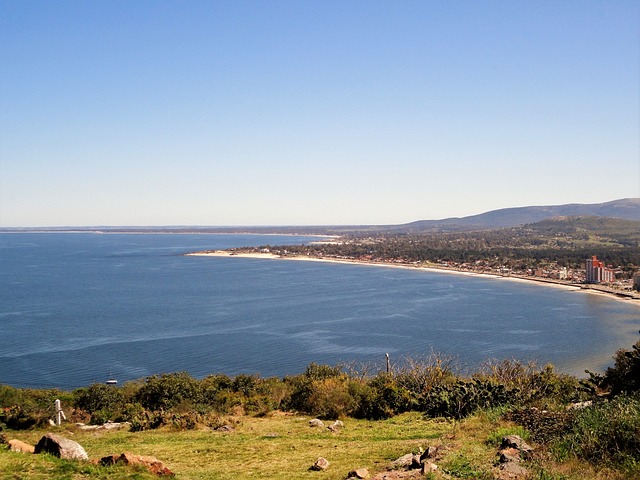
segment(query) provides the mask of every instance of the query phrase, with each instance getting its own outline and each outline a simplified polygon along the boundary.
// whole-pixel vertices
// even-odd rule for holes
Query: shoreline
[[[596,285],[567,283],[559,280],[535,277],[526,277],[460,270],[449,268],[386,262],[374,262],[351,259],[325,258],[297,255],[281,255],[265,252],[239,252],[224,250],[214,250],[188,253],[184,256],[234,257],[243,258],[319,262],[357,265],[392,268],[420,270],[429,272],[481,277],[489,279],[524,282],[541,286],[598,295],[614,300],[622,301],[626,303],[640,307],[640,293],[610,291],[607,286],[598,288]]]

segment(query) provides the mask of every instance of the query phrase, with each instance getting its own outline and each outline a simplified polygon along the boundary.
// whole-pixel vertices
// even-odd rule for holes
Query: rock
[[[102,425],[102,429],[103,428],[107,430],[112,430],[124,428],[130,428],[132,423],[128,422],[114,422],[108,421]]]
[[[510,436],[503,437],[501,447],[502,449],[509,448],[516,448],[521,451],[525,451],[532,452],[533,448],[526,443],[520,436],[516,435],[508,435]]]
[[[526,478],[529,473],[529,471],[517,463],[513,462],[508,462],[510,463],[505,463],[500,466],[501,473],[500,478],[503,479],[507,478],[512,479],[519,479]]]
[[[16,439],[13,439],[8,442],[10,451],[26,453],[34,453],[35,447],[31,445]]]
[[[320,420],[316,418],[309,421],[309,426],[312,427],[317,427],[322,428],[324,427],[324,423]]]
[[[508,448],[500,451],[499,453],[500,457],[499,461],[502,463],[514,462],[518,463],[521,459],[519,450],[515,448]]]
[[[502,450],[512,448],[519,450],[520,456],[524,459],[530,459],[533,452],[533,448],[524,441],[520,436],[516,435],[510,435],[503,438],[502,441],[501,448]]]
[[[228,425],[223,425],[214,429],[215,431],[224,432],[234,432],[235,430],[232,426]]]
[[[403,467],[408,467],[412,466],[414,455],[410,453],[400,457],[392,462],[392,466],[396,468]]]
[[[101,425],[87,425],[83,423],[76,423],[76,427],[81,430],[103,430],[101,429],[107,430],[111,430],[123,428],[130,428],[131,425],[130,422],[113,422],[109,421]]]
[[[375,474],[376,475],[370,479],[373,480],[424,480],[424,476],[420,470],[410,470],[406,471],[391,471],[383,472]]]
[[[369,473],[367,469],[365,468],[359,468],[349,472],[347,479],[348,478],[365,479],[369,477]]]
[[[327,427],[331,432],[335,433],[339,432],[340,428],[342,428],[344,425],[343,421],[337,420],[335,422]]]
[[[420,461],[423,462],[427,459],[432,458],[434,458],[438,450],[438,447],[433,446],[429,446],[422,454],[420,457]]]
[[[435,464],[429,461],[424,461],[422,464],[421,473],[426,475],[426,474],[437,471],[439,467]]]
[[[324,458],[323,457],[319,457],[315,463],[310,467],[310,470],[318,471],[322,471],[327,470],[330,465],[330,462]]]
[[[48,433],[40,439],[40,441],[36,444],[34,453],[49,453],[57,457],[65,459],[88,460],[88,456],[83,447],[76,442],[52,433]]]
[[[117,463],[126,465],[139,466],[144,466],[150,473],[160,476],[174,476],[174,473],[169,469],[160,461],[156,458],[151,456],[142,456],[126,452],[119,455],[112,455],[101,458],[100,463],[101,465],[106,466],[113,465]]]

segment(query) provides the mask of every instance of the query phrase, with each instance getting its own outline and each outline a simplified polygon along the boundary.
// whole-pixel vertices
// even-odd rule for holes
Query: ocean
[[[184,371],[198,378],[217,373],[280,376],[302,373],[309,363],[367,365],[369,369],[384,368],[386,352],[395,364],[406,358],[420,359],[434,352],[453,358],[461,368],[472,368],[489,359],[535,360],[540,364],[552,363],[559,371],[584,376],[584,369],[603,371],[618,348],[629,348],[639,337],[640,307],[599,295],[501,279],[375,266],[246,258],[183,256],[191,251],[246,246],[298,244],[314,241],[317,237],[201,234],[5,233],[0,234],[0,383],[17,387],[74,389],[114,377],[123,382],[162,373]]]

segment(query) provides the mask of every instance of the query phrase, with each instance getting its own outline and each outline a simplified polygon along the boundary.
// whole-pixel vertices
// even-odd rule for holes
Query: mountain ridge
[[[480,214],[463,217],[452,217],[439,220],[421,220],[398,226],[413,231],[454,231],[505,228],[534,223],[556,217],[604,217],[640,221],[640,198],[626,198],[595,204],[584,204],[576,203],[556,205],[538,206],[512,207],[488,211]]]

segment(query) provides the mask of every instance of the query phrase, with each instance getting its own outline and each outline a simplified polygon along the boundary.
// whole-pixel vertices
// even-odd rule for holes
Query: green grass
[[[234,479],[263,479],[318,478],[318,473],[307,470],[319,457],[326,457],[331,463],[330,469],[322,474],[322,479],[344,479],[350,470],[361,467],[374,471],[382,469],[397,457],[432,444],[452,428],[447,422],[428,420],[417,414],[407,414],[384,421],[345,420],[345,426],[337,435],[328,430],[309,427],[309,417],[279,414],[267,417],[238,417],[234,432],[156,430],[140,432],[106,431],[85,432],[74,429],[64,429],[59,433],[80,443],[92,459],[126,451],[142,455],[152,455],[162,461],[181,479],[228,479],[231,472]],[[0,478],[109,478],[113,479],[130,478],[131,470],[124,468],[104,468],[80,462],[67,462],[44,455],[28,455],[2,451],[0,455]],[[14,437],[35,444],[44,431],[15,432]],[[137,478],[152,478],[140,472]]]
[[[441,467],[431,478],[495,478],[498,438],[510,432],[526,436],[526,429],[496,418],[493,412],[482,412],[455,423],[442,419],[428,419],[418,413],[407,413],[382,421],[344,419],[345,425],[338,434],[308,426],[310,417],[277,412],[263,417],[241,416],[229,418],[236,431],[220,432],[209,429],[178,431],[166,428],[137,432],[105,430],[82,431],[73,426],[50,429],[83,445],[91,459],[126,452],[156,457],[176,474],[176,478],[189,480],[204,479],[303,479],[342,480],[354,468],[367,468],[371,474],[387,470],[393,460],[407,453],[416,453],[428,446],[442,446],[434,462]],[[47,455],[20,454],[0,448],[0,480],[45,479],[143,479],[157,478],[143,470],[125,466],[103,467],[86,462],[66,461]],[[529,465],[536,478],[571,480],[597,479],[602,480],[622,480],[625,474],[611,470],[596,471],[593,466],[569,458],[562,463],[541,451],[540,460]],[[7,437],[35,444],[46,430],[6,431]],[[309,467],[322,455],[332,463],[326,472],[309,472]]]

